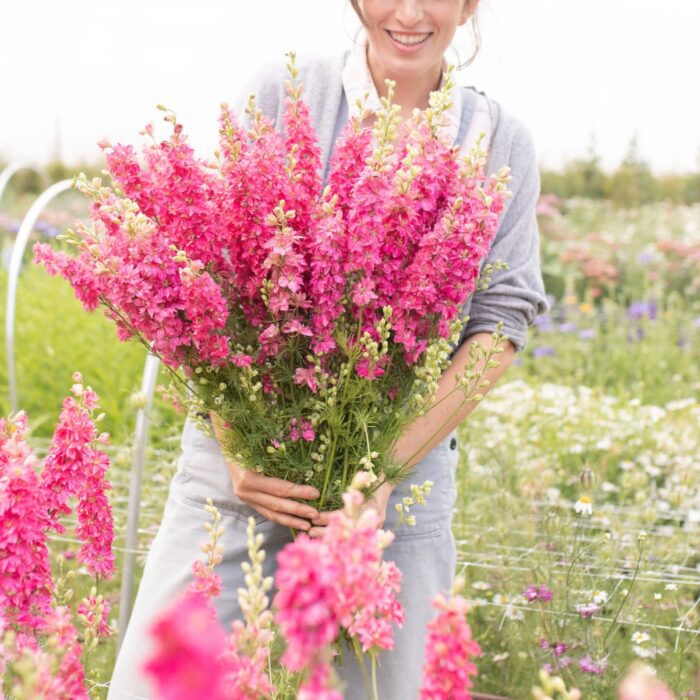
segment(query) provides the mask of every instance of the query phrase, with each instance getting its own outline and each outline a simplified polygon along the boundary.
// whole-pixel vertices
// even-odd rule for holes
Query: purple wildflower
[[[594,603],[587,603],[585,604],[581,604],[576,606],[576,611],[580,614],[586,619],[590,618],[598,612],[600,611],[600,607]]]
[[[569,649],[569,645],[563,642],[557,641],[551,642],[543,637],[539,642],[540,648],[546,651],[551,651],[554,657],[560,657]]]
[[[658,312],[657,302],[654,300],[648,301],[634,301],[628,308],[627,313],[628,319],[638,321],[646,317],[650,320],[656,320]]]
[[[607,659],[601,659],[597,662],[593,661],[591,655],[587,654],[586,656],[579,660],[579,668],[585,673],[589,673],[598,675],[602,675],[605,671],[607,667]]]
[[[563,642],[554,642],[551,646],[552,653],[556,657],[560,657],[569,649],[569,645]]]
[[[538,599],[543,602],[547,602],[551,601],[553,597],[553,593],[550,589],[543,585],[539,587],[538,595]]]
[[[533,602],[538,599],[542,602],[552,601],[553,593],[550,589],[543,585],[539,587],[533,584],[528,586],[522,596],[529,602]]]
[[[597,331],[593,327],[589,329],[585,329],[580,331],[578,335],[580,339],[585,340],[589,340],[594,339],[597,335]]]
[[[555,356],[556,352],[554,348],[550,346],[541,346],[533,349],[533,357],[537,358],[542,357],[551,356]]]
[[[523,594],[524,598],[529,602],[532,602],[537,599],[538,595],[538,590],[535,585],[531,585],[526,588]]]
[[[558,329],[560,333],[574,333],[577,329],[577,325],[572,322],[566,322],[559,325]]]
[[[548,332],[553,330],[553,325],[551,316],[548,314],[544,314],[535,318],[535,325],[540,332]]]

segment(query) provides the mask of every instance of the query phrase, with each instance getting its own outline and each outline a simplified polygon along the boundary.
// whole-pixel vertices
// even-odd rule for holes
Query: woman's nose
[[[423,11],[423,5],[422,0],[398,0],[395,12],[395,17],[404,27],[409,28],[414,25],[422,19]]]

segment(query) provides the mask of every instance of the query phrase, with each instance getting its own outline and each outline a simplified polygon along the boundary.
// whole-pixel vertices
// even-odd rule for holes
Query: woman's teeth
[[[391,38],[397,42],[406,45],[414,45],[422,43],[428,39],[431,33],[417,34],[407,34],[388,31]]]

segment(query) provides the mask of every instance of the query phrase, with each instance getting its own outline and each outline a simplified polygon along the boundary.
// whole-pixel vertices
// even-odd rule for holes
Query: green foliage
[[[655,175],[640,155],[636,136],[630,142],[627,155],[616,169],[609,174],[600,167],[600,159],[593,142],[588,156],[571,160],[558,171],[545,169],[541,170],[541,187],[543,194],[551,194],[564,199],[580,197],[595,199],[607,199],[617,206],[624,208],[632,208],[653,202],[666,201],[675,204],[690,204],[700,202],[700,173],[672,174]]]
[[[126,439],[133,429],[132,393],[139,390],[146,356],[145,351],[135,343],[125,343],[118,340],[112,323],[100,313],[87,314],[74,296],[71,288],[65,280],[49,277],[42,268],[30,265],[21,273],[17,302],[15,339],[15,358],[19,404],[30,416],[36,437],[50,436],[60,411],[62,398],[68,393],[72,373],[77,370],[83,374],[86,383],[93,387],[101,397],[101,405],[107,414],[103,427],[118,441]],[[4,415],[10,411],[7,366],[4,358],[0,365],[0,410]],[[4,270],[0,275],[0,320],[4,335],[5,301],[7,279]]]
[[[697,539],[699,524],[691,522],[700,482],[691,457],[700,451],[700,403],[697,399],[649,404],[617,397],[598,388],[582,386],[562,372],[559,384],[516,381],[497,386],[461,431],[464,458],[460,466],[461,500],[454,527],[460,546],[461,567],[467,577],[475,607],[471,616],[473,631],[484,652],[479,664],[479,690],[525,700],[541,666],[547,664],[571,686],[579,688],[585,698],[607,700],[632,661],[643,657],[678,694],[693,688],[694,670],[700,666]],[[582,672],[578,662],[588,655],[607,666],[603,675]],[[527,599],[528,586],[545,586],[553,593],[551,601]],[[606,346],[601,341],[588,350],[604,356]],[[556,642],[568,647],[557,656],[551,645]],[[586,615],[579,606],[593,604]]]

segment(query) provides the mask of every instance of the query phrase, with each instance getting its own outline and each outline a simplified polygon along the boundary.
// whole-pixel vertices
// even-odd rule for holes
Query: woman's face
[[[457,27],[465,23],[476,9],[479,0],[359,0],[358,5],[364,19],[370,47],[371,59],[389,77],[432,73],[441,69],[444,56],[454,36]]]

